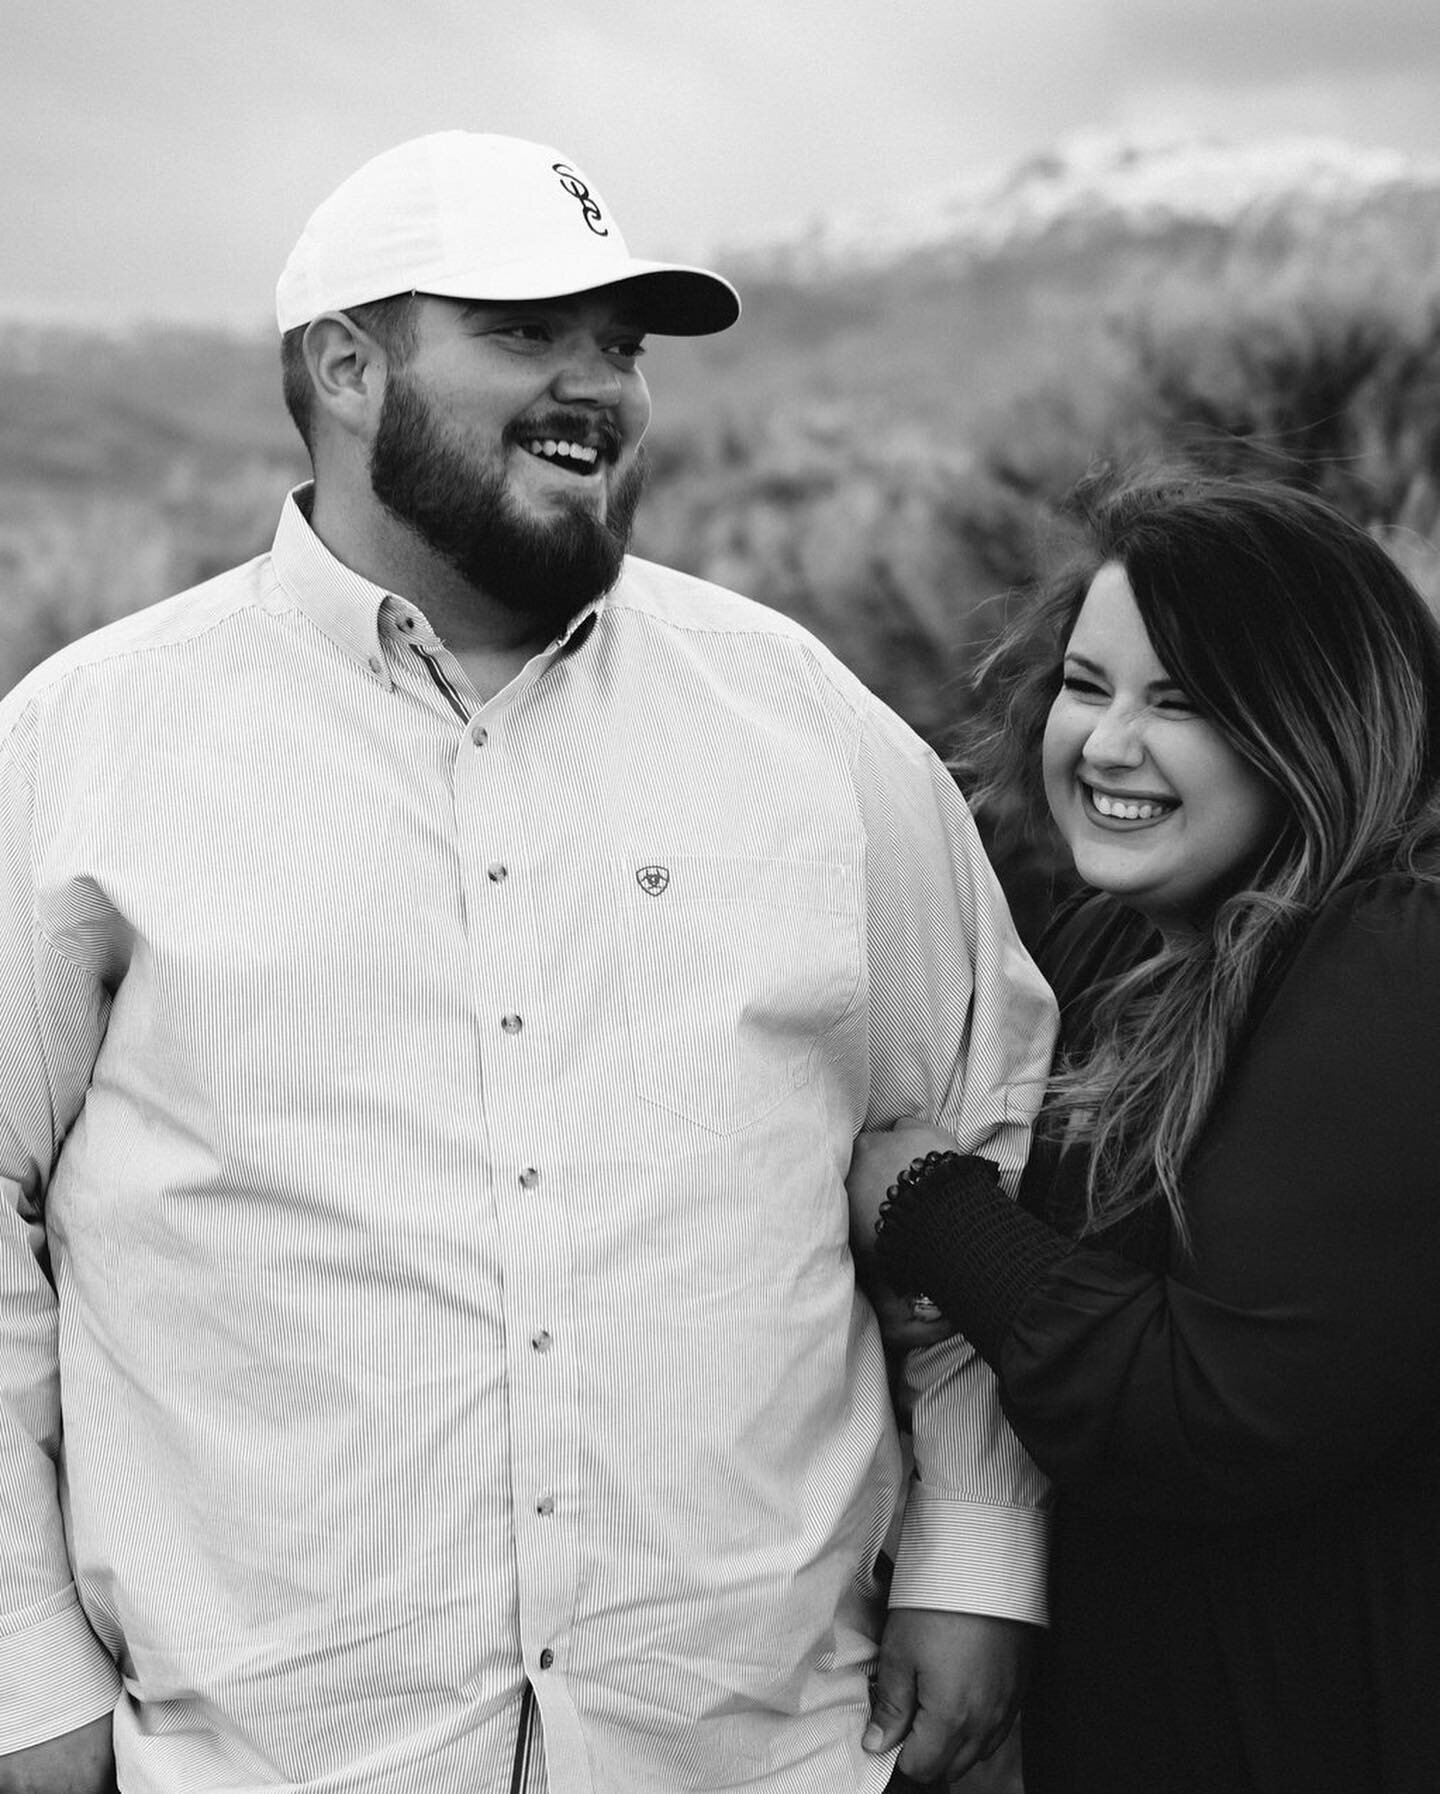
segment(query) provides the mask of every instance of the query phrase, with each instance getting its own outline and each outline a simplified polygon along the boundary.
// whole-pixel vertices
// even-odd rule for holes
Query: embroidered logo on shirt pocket
[[[627,934],[625,989],[635,1090],[640,1099],[717,1133],[730,1134],[753,1124],[807,1084],[823,1036],[843,1019],[858,996],[862,967],[856,869],[842,864],[667,854],[662,903],[644,875],[658,870],[658,862],[626,860],[620,881]]]

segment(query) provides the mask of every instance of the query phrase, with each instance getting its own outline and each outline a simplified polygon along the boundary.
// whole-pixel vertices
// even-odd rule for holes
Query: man
[[[854,1292],[841,1183],[857,1130],[923,1113],[1016,1172],[1052,1038],[1052,1003],[1015,938],[963,807],[933,756],[799,627],[727,592],[624,556],[650,406],[637,363],[643,334],[718,331],[739,315],[733,289],[706,271],[634,260],[591,182],[553,148],[451,132],[401,146],[362,168],[313,215],[278,285],[287,395],[313,457],[315,482],[289,498],[271,554],[72,646],[24,682],[0,709],[3,1325],[2,1788],[90,1793],[118,1780],[127,1794],[290,1791],[826,1794],[883,1787],[893,1762],[920,1778],[969,1763],[1004,1736],[1040,1599],[1041,1484],[996,1413],[988,1375],[962,1344],[916,1354],[909,1371],[916,1458],[867,1740],[883,1549],[901,1477],[874,1317]]]

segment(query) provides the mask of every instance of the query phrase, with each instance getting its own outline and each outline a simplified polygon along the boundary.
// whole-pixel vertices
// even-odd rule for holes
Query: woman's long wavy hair
[[[1244,889],[1229,891],[1196,937],[1164,946],[1099,992],[1089,1047],[1056,1070],[1046,1122],[1089,1149],[1086,1231],[1095,1231],[1158,1199],[1166,1202],[1180,1242],[1188,1242],[1180,1174],[1216,1099],[1229,1058],[1263,982],[1327,899],[1349,881],[1390,869],[1440,877],[1440,627],[1411,583],[1366,532],[1317,498],[1288,487],[1160,472],[1080,487],[1069,506],[1084,544],[1038,594],[987,659],[980,683],[992,696],[963,761],[980,780],[976,803],[1007,795],[1036,827],[1046,817],[1040,750],[1048,711],[1060,687],[1063,652],[1091,581],[1106,563],[1123,567],[1157,656],[1205,716],[1282,797],[1283,815],[1274,840]]]

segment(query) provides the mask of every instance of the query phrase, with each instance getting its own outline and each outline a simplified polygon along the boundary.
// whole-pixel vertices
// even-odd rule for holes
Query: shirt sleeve
[[[1031,1124],[1048,1072],[1056,1028],[1055,1002],[1019,939],[965,803],[944,767],[918,740],[883,716],[871,718],[856,771],[867,836],[870,1088],[867,1128],[885,1128],[902,1116],[924,1116],[955,1135],[964,1150],[994,1159],[1012,1195],[1027,1154]],[[904,1513],[891,1604],[988,1613],[1034,1622],[1044,1621],[1048,1486],[1004,1419],[991,1371],[962,1338],[908,1356],[904,1374],[915,1449],[915,1472]]]
[[[1434,1199],[1440,1128],[1434,1076],[1440,1050],[1440,890],[1423,880],[1392,879],[1347,895],[1321,916],[1238,1061],[1184,1182],[1194,1250],[1163,1275],[1094,1245],[1054,1250],[1029,1217],[980,1203],[957,1235],[935,1216],[931,1239],[955,1279],[954,1314],[964,1325],[972,1305],[1001,1375],[1012,1423],[1068,1496],[1116,1510],[1206,1520],[1238,1519],[1312,1501],[1414,1446],[1432,1450],[1440,1376],[1440,1207]]]
[[[112,1709],[119,1687],[116,1668],[85,1620],[73,1583],[59,1498],[58,1467],[62,1448],[57,1301],[51,1279],[44,1216],[45,1189],[65,1133],[79,1111],[101,1037],[107,1007],[103,987],[54,949],[37,925],[32,876],[33,738],[24,718],[0,745],[0,1541],[0,1754],[62,1735]]]

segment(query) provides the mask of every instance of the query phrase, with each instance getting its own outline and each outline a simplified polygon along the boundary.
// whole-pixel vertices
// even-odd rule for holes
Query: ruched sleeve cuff
[[[878,1261],[885,1280],[899,1292],[928,1294],[993,1368],[1016,1314],[1045,1275],[1074,1248],[1070,1242],[1013,1202],[1000,1187],[994,1165],[982,1158],[952,1152],[908,1173],[887,1206],[877,1238]]]
[[[114,1710],[121,1684],[115,1664],[90,1628],[71,1586],[41,1605],[0,1620],[0,1755],[60,1737]]]

